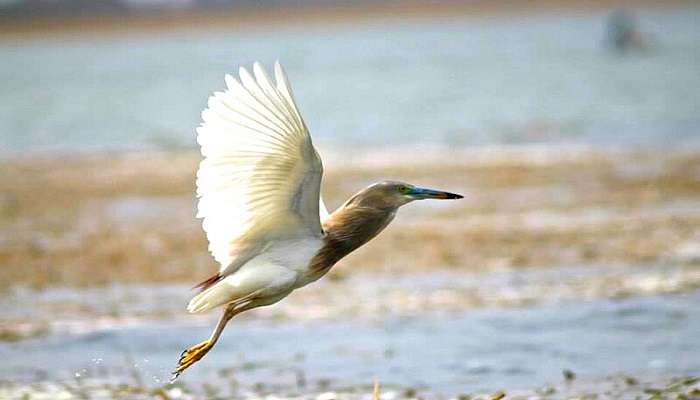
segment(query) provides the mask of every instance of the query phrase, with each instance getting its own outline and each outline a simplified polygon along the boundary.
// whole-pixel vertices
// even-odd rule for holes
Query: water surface
[[[278,57],[286,65],[303,112],[317,142],[329,145],[364,145],[417,143],[463,145],[541,143],[571,143],[610,146],[678,146],[698,143],[700,132],[700,57],[700,9],[640,12],[640,27],[652,43],[650,51],[619,58],[606,50],[602,43],[606,13],[541,15],[370,23],[357,26],[271,29],[248,32],[219,30],[196,31],[106,39],[76,38],[66,41],[0,42],[0,103],[0,149],[4,152],[56,149],[66,150],[163,148],[195,145],[194,132],[209,93],[223,88],[223,75],[257,59],[269,65]]]
[[[529,388],[560,381],[563,368],[576,371],[581,378],[595,379],[619,372],[639,376],[700,375],[700,344],[697,340],[700,324],[697,308],[700,291],[685,294],[635,297],[622,300],[604,300],[515,308],[489,308],[457,314],[431,314],[407,318],[390,318],[377,322],[351,320],[283,321],[234,321],[214,351],[181,378],[188,385],[238,383],[243,386],[282,393],[290,393],[318,386],[334,389],[365,385],[376,377],[387,386],[413,387],[425,391],[447,395],[479,390]],[[211,328],[208,323],[190,323],[171,321],[126,328],[114,328],[83,335],[59,335],[12,344],[0,344],[0,355],[5,361],[0,367],[0,377],[14,381],[101,379],[120,382],[135,380],[149,386],[158,386],[166,379],[177,355],[173,351],[197,342],[208,335]]]

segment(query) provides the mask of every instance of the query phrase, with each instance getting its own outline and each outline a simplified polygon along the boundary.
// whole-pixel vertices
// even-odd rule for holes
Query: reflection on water
[[[700,326],[697,310],[700,291],[680,295],[637,297],[621,300],[604,300],[512,309],[488,308],[451,316],[431,315],[407,318],[389,318],[381,322],[339,321],[234,321],[215,351],[181,378],[185,384],[198,385],[205,382],[217,385],[235,381],[248,388],[261,383],[265,389],[284,393],[296,391],[302,383],[338,388],[367,384],[375,376],[387,385],[393,384],[446,394],[454,394],[469,391],[526,388],[560,380],[563,368],[576,371],[581,378],[596,378],[619,372],[640,376],[698,374],[700,370],[700,344],[696,339]],[[0,368],[0,376],[16,381],[89,379],[105,379],[118,382],[137,380],[148,386],[158,386],[165,379],[177,356],[173,349],[184,348],[208,335],[210,326],[168,322],[132,328],[112,329],[79,336],[57,336],[0,346],[0,355],[5,361]]]
[[[132,35],[125,39],[79,40],[0,44],[0,104],[0,146],[1,150],[124,148],[194,146],[194,130],[209,93],[223,88],[223,73],[233,72],[238,65],[260,60],[269,65],[277,57],[287,66],[303,112],[317,140],[322,143],[391,144],[422,142],[442,144],[565,143],[640,145],[697,144],[700,122],[697,111],[700,107],[700,26],[697,21],[700,11],[696,9],[639,13],[640,24],[655,37],[655,47],[647,53],[619,58],[603,50],[605,12],[583,16],[562,14],[460,19],[406,23],[381,23],[339,28],[319,27],[245,33],[224,31],[188,32],[155,37]]]

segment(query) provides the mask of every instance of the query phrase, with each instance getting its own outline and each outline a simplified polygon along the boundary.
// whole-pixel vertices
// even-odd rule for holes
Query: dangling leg
[[[238,306],[231,304],[226,307],[216,326],[209,339],[206,340],[183,351],[178,362],[177,368],[173,371],[172,375],[171,382],[175,381],[180,374],[189,367],[204,357],[210,349],[214,346],[224,329],[226,325],[233,317],[246,309],[239,302]]]

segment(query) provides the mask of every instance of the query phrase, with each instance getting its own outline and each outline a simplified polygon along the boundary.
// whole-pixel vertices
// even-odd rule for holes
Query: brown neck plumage
[[[392,220],[396,212],[396,208],[379,208],[353,204],[350,201],[329,216],[323,224],[324,233],[323,246],[312,260],[311,269],[318,273],[324,273],[341,259],[373,238],[385,228]]]

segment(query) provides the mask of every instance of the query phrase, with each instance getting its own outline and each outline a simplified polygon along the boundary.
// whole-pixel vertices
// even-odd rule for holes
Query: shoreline
[[[439,269],[428,272],[395,272],[391,273],[363,272],[346,277],[323,280],[307,290],[302,290],[272,307],[241,315],[241,320],[271,323],[337,323],[377,324],[387,320],[451,317],[457,317],[470,313],[546,308],[671,296],[697,296],[700,292],[700,271],[690,265],[643,266],[601,266],[557,267],[525,270],[478,272]],[[0,303],[8,311],[0,319],[0,345],[56,335],[74,336],[87,335],[124,327],[143,328],[153,323],[205,326],[215,323],[216,313],[194,315],[185,313],[184,306],[193,294],[190,284],[122,284],[116,283],[108,286],[86,288],[58,287],[35,289],[17,286],[6,292]],[[361,293],[360,300],[348,304],[348,293]],[[97,298],[102,299],[97,304],[91,300]]]
[[[359,189],[382,179],[396,179],[464,194],[467,198],[459,202],[411,205],[381,236],[347,258],[330,275],[339,277],[356,271],[375,272],[453,270],[486,271],[571,265],[635,265],[663,263],[700,264],[700,211],[696,207],[700,194],[700,182],[693,171],[700,171],[700,151],[608,152],[593,150],[514,150],[426,152],[421,159],[402,157],[401,150],[371,153],[349,160],[340,153],[323,150],[325,169],[322,191],[329,209],[334,209]],[[24,157],[0,160],[0,266],[0,281],[5,289],[17,283],[40,287],[64,285],[86,287],[113,282],[173,283],[198,281],[216,269],[199,222],[195,217],[194,177],[200,157],[196,151],[113,154],[112,158],[97,154],[67,157]]]
[[[600,145],[571,143],[526,143],[470,145],[458,145],[435,143],[409,143],[386,146],[366,145],[338,145],[331,143],[314,143],[325,163],[361,169],[372,167],[388,167],[405,161],[407,156],[412,155],[411,163],[432,164],[442,162],[449,165],[458,164],[486,166],[517,163],[540,164],[581,161],[592,158],[613,156],[650,158],[660,154],[684,157],[692,157],[700,152],[700,144],[682,144],[659,147],[645,146]],[[114,157],[122,159],[144,159],[169,157],[195,159],[202,159],[198,146],[176,146],[174,147],[111,148],[61,149],[45,149],[25,151],[0,151],[0,165],[35,161],[50,162],[102,160],[106,157]],[[347,158],[348,151],[353,154],[352,160]]]
[[[562,378],[555,382],[537,386],[509,388],[504,390],[478,390],[446,397],[418,388],[392,383],[384,383],[379,379],[367,377],[367,383],[333,390],[329,390],[325,381],[316,382],[311,388],[303,386],[287,393],[268,389],[264,385],[246,390],[239,389],[234,378],[227,383],[238,390],[236,398],[251,400],[271,399],[286,400],[319,400],[323,399],[346,400],[385,398],[399,400],[407,400],[419,398],[492,400],[507,399],[519,400],[580,399],[620,400],[645,398],[656,399],[672,398],[681,399],[694,399],[700,396],[700,378],[692,376],[675,376],[667,374],[638,377],[623,372],[592,378],[578,378],[572,371],[562,370]],[[29,384],[0,382],[0,395],[7,399],[46,398],[75,395],[82,397],[106,399],[126,397],[168,399],[188,399],[207,398],[213,394],[219,396],[219,390],[211,384],[187,385],[182,383],[149,385],[143,382],[114,384],[110,379],[103,380],[89,377],[83,378],[79,375],[74,381],[55,382],[45,381]],[[125,380],[133,380],[133,376],[138,376],[138,372],[132,372],[132,376]],[[222,375],[227,375],[231,371],[222,371]],[[371,383],[372,379],[376,384],[375,388]]]
[[[251,30],[262,30],[272,26],[274,30],[309,26],[320,27],[337,24],[346,26],[365,23],[377,23],[387,21],[417,21],[427,19],[447,19],[484,16],[506,16],[571,11],[578,13],[598,12],[623,7],[647,9],[674,9],[688,7],[697,7],[697,3],[687,0],[676,0],[662,3],[652,0],[629,0],[618,2],[613,6],[602,0],[578,0],[574,1],[550,0],[532,3],[513,1],[495,3],[485,0],[430,3],[415,0],[406,2],[385,2],[376,4],[307,6],[295,7],[273,7],[261,8],[245,7],[228,9],[172,11],[155,14],[74,16],[48,17],[10,17],[0,19],[0,40],[29,39],[55,39],[59,36],[65,39],[88,32],[99,37],[113,37],[117,35],[149,34],[179,30],[203,31],[216,29]]]

